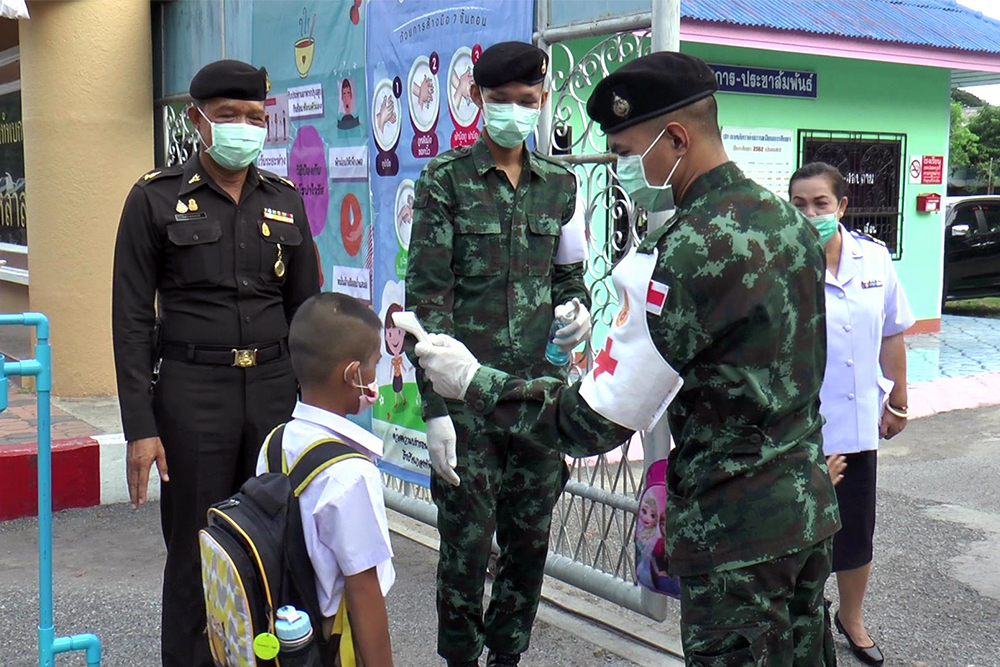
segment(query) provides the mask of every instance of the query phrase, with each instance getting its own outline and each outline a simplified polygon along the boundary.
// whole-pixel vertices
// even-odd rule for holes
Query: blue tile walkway
[[[957,378],[1000,371],[1000,320],[995,319],[944,314],[941,321],[941,331],[933,334],[921,334],[907,337],[907,377],[909,385],[945,378]]]

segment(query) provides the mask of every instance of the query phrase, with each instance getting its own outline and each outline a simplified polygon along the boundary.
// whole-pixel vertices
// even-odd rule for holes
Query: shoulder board
[[[181,175],[183,171],[183,165],[174,165],[176,166],[160,169],[156,169],[148,172],[138,179],[136,185],[143,187],[155,180],[159,180],[164,178],[173,176],[174,177]]]
[[[885,242],[884,242],[879,239],[864,233],[857,230],[851,230],[850,234],[851,233],[855,238],[873,243],[883,247],[887,247]]]
[[[574,173],[572,168],[566,164],[554,157],[543,154],[536,150],[532,151],[533,155],[540,160],[548,164],[559,168],[559,169],[568,173]]]
[[[295,184],[289,180],[275,173],[262,169],[258,168],[258,174],[265,178],[267,180],[276,184],[280,183],[295,190],[296,188]]]

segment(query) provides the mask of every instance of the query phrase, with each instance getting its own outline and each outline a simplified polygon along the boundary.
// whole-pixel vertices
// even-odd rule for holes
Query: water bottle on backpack
[[[321,667],[321,657],[319,647],[314,639],[311,621],[308,613],[289,605],[279,608],[276,614],[275,629],[280,645],[280,650],[278,656],[282,667]]]

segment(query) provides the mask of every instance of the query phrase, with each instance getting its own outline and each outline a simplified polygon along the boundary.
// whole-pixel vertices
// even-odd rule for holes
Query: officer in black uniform
[[[201,151],[182,165],[146,173],[131,190],[124,207],[115,248],[113,295],[113,334],[120,406],[128,445],[127,464],[130,495],[134,508],[145,502],[149,473],[155,461],[162,481],[161,522],[167,550],[163,595],[161,648],[164,667],[210,667],[197,532],[205,524],[207,507],[233,494],[254,471],[259,446],[270,429],[291,417],[297,389],[287,350],[288,325],[300,304],[319,291],[317,260],[302,198],[291,182],[254,166],[266,133],[265,95],[270,87],[265,69],[226,59],[204,67],[192,80],[190,91],[195,103],[187,113],[200,138]]]

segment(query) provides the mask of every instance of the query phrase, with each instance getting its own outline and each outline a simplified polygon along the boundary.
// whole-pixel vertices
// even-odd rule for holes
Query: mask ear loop
[[[659,141],[665,133],[666,129],[665,126],[654,140],[641,155],[639,159],[639,163],[641,168],[644,181],[650,187],[658,187],[651,185],[645,171],[644,159],[646,156]],[[662,188],[664,186],[658,186]]]
[[[197,128],[193,128],[198,138],[200,143],[206,150],[210,147],[204,139],[201,133]],[[210,126],[215,125],[200,108],[196,104],[192,105]]]
[[[348,384],[352,383],[352,379],[349,378],[349,368],[355,364],[355,363],[359,363],[357,370],[358,374],[360,374],[360,362],[351,362],[344,370],[343,377],[343,381]]]

